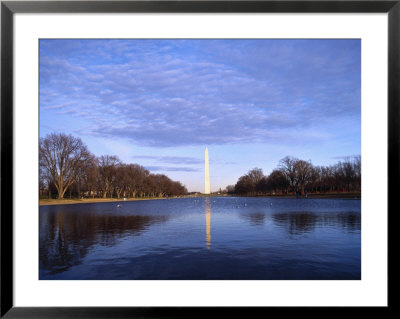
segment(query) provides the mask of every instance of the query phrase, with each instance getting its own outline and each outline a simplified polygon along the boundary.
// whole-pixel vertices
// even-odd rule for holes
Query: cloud
[[[357,155],[353,155],[341,156],[337,156],[331,157],[331,159],[340,160],[344,160],[353,159],[361,155],[359,154]]]
[[[88,123],[81,129],[88,135],[113,138],[123,138],[136,145],[164,147],[179,146],[265,142],[274,143],[296,141],[300,129],[305,142],[309,133],[310,141],[331,139],[331,126],[340,126],[342,118],[350,118],[354,125],[360,125],[360,53],[358,40],[350,41],[331,40],[327,41],[195,40],[40,40],[40,110],[56,117],[64,117],[67,126],[69,117],[84,120]],[[310,134],[317,124],[321,134]],[[171,164],[172,157],[163,160]]]
[[[170,164],[201,164],[205,162],[203,161],[205,160],[192,157],[174,156],[156,156],[142,155],[138,155],[133,157],[136,159],[150,159],[159,162]]]
[[[159,166],[145,166],[145,168],[152,172],[156,171],[160,171],[179,172],[195,172],[199,171],[199,169],[187,167],[177,167]]]

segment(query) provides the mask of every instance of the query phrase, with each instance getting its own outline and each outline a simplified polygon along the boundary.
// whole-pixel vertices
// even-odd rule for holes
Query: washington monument
[[[204,194],[210,194],[210,186],[209,169],[209,159],[208,150],[206,146],[205,153],[205,189]]]

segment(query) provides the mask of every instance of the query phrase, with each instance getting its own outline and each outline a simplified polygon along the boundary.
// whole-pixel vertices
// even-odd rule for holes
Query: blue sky
[[[235,184],[238,178],[254,167],[259,167],[267,174],[277,167],[279,160],[288,155],[311,161],[315,165],[331,165],[343,157],[361,154],[361,40],[241,40],[180,40],[53,40],[41,39],[40,47],[40,137],[52,132],[61,132],[80,137],[95,155],[116,155],[126,163],[139,163],[154,173],[162,173],[185,184],[189,191],[204,191],[204,149],[209,148],[211,191],[223,189],[230,184]]]

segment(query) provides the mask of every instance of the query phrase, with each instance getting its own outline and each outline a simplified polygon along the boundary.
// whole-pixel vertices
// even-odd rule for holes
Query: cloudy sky
[[[238,178],[254,167],[259,167],[267,174],[277,167],[279,160],[288,155],[311,161],[315,165],[331,165],[343,157],[361,154],[361,40],[104,40],[51,40],[41,39],[40,44],[40,137],[52,132],[61,132],[80,137],[95,155],[116,155],[126,163],[139,163],[154,173],[162,173],[185,184],[189,191],[204,191],[204,149],[209,148],[211,191],[236,183]]]

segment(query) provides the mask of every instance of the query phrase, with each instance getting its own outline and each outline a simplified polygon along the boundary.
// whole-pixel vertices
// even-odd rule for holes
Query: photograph
[[[361,38],[355,38],[211,38],[39,38],[38,43],[39,97],[38,204],[38,277],[40,281],[63,280],[361,280],[361,158]]]

